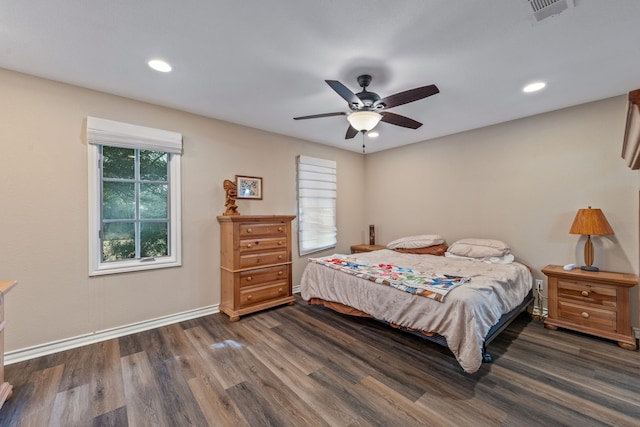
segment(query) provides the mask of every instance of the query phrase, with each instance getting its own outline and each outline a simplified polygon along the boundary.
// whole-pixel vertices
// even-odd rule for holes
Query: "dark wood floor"
[[[310,306],[298,299],[298,303],[248,316],[235,323],[218,314],[11,365],[6,368],[7,380],[14,385],[14,395],[0,410],[0,426],[351,426],[595,426],[599,425],[640,426],[640,354],[622,349],[613,343],[566,331],[548,331],[538,322],[523,314],[488,347],[495,360],[473,375],[463,373],[448,349],[368,319],[346,317],[317,306]]]

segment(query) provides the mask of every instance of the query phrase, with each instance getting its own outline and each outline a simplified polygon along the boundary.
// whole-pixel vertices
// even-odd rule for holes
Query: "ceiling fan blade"
[[[294,117],[294,120],[299,120],[310,119],[335,116],[343,115],[347,115],[347,113],[343,112],[334,112],[332,113],[326,113],[313,115],[297,117]]]
[[[384,103],[385,105],[385,109],[394,107],[419,100],[433,95],[439,93],[437,86],[433,84],[405,91],[388,96],[380,100],[375,104]]]
[[[423,125],[421,123],[416,121],[408,117],[393,113],[391,112],[383,111],[379,113],[382,115],[381,121],[395,125],[413,129],[416,129]]]
[[[363,102],[348,88],[338,81],[334,80],[325,80],[326,83],[337,93],[351,105],[355,105],[360,107],[364,106]]]
[[[355,137],[358,133],[358,131],[350,125],[346,132],[345,139],[351,139]]]

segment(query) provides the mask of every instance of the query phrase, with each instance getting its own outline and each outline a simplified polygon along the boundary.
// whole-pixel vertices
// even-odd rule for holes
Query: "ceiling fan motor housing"
[[[384,103],[379,102],[381,98],[377,93],[366,91],[366,87],[368,87],[372,80],[372,75],[360,75],[357,79],[358,83],[362,88],[363,90],[355,95],[361,100],[364,105],[364,107],[357,104],[351,104],[352,110],[379,110],[385,107]]]

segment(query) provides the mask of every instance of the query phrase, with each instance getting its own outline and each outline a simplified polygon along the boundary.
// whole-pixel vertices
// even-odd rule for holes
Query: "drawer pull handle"
[[[589,318],[589,313],[585,312],[583,312],[582,311],[581,316],[586,319]]]
[[[278,241],[278,245],[282,245],[284,243],[282,241]]]
[[[589,296],[589,292],[587,291],[582,291],[581,294],[582,296],[587,297]]]
[[[253,280],[252,277],[253,276],[248,276],[246,280],[250,282],[251,281]]]
[[[278,259],[282,259],[283,257],[284,256],[280,255],[279,254]]]
[[[247,244],[247,248],[251,248],[252,246],[252,244]]]
[[[281,293],[282,292],[282,288],[278,288],[278,293]]]
[[[278,227],[278,231],[281,232],[283,231],[283,227]]]
[[[279,275],[283,275],[283,271],[279,271],[278,274]]]
[[[251,300],[252,299],[252,295],[248,295],[247,298],[247,300]]]
[[[248,228],[247,231],[248,234],[252,233],[252,229],[250,228]]]

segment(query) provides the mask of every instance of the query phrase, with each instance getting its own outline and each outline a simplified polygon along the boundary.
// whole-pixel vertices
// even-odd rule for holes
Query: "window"
[[[175,266],[181,265],[180,168],[182,145],[182,134],[102,119],[87,117],[87,128],[89,171],[89,275],[97,275]]]
[[[320,159],[301,155],[298,159],[298,198],[299,250],[300,256],[336,246],[337,240],[336,215],[336,161]]]

